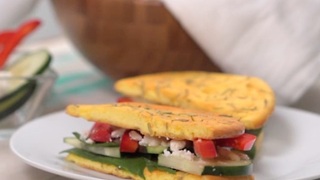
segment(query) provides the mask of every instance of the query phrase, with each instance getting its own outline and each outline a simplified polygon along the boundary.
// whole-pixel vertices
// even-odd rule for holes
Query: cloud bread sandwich
[[[245,128],[243,124],[234,118],[217,115],[209,112],[184,109],[176,107],[144,103],[130,102],[120,103],[96,105],[69,105],[66,109],[67,114],[94,122],[93,126],[88,133],[81,134],[75,131],[74,137],[68,137],[64,138],[64,142],[75,147],[66,151],[68,155],[66,159],[79,165],[84,167],[125,178],[138,179],[188,179],[192,180],[203,179],[210,179],[214,180],[223,179],[252,179],[251,173],[252,169],[252,161],[243,151],[251,149],[256,139],[254,135],[244,133]]]
[[[244,124],[248,133],[259,135],[260,141],[263,135],[261,132],[262,128],[273,111],[275,104],[275,97],[273,91],[267,83],[256,77],[251,77],[239,75],[209,72],[197,71],[183,71],[181,72],[167,72],[143,75],[122,79],[115,83],[115,88],[119,93],[132,98],[136,101],[143,101],[192,109],[203,110],[219,114],[236,118]],[[253,159],[255,152],[249,152],[250,155]]]

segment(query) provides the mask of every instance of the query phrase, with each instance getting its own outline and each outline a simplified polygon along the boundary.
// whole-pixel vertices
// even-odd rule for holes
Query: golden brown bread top
[[[203,110],[220,114],[222,115],[235,117],[245,124],[246,129],[256,129],[262,127],[273,111],[275,104],[275,97],[273,91],[266,82],[256,77],[252,77],[228,74],[197,71],[184,71],[180,72],[168,72],[144,75],[124,79],[120,80],[115,83],[115,89],[124,95],[134,97],[141,98],[150,102],[181,107],[186,108]]]
[[[83,118],[90,121],[101,122],[128,129],[134,129],[139,131],[145,135],[164,137],[175,139],[194,140],[195,138],[210,139],[224,138],[233,137],[242,134],[244,131],[244,124],[233,118],[216,115],[212,113],[166,106],[142,103],[133,103],[120,103],[97,105],[70,105],[66,108],[66,112],[70,115]]]
[[[222,176],[212,176],[208,175],[202,176],[195,175],[182,172],[178,172],[174,174],[159,170],[149,171],[148,168],[145,168],[144,171],[145,180],[253,180],[253,176],[228,176],[230,177]],[[83,167],[104,173],[111,174],[115,175],[119,177],[132,179],[137,180],[143,180],[143,178],[121,169],[113,165],[102,163],[88,159],[82,157],[75,154],[70,153],[65,159],[76,164]]]

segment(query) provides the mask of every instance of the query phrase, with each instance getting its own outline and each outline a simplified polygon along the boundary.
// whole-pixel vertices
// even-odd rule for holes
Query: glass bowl
[[[52,89],[57,78],[57,74],[52,69],[48,69],[43,74],[32,77],[0,77],[0,139],[5,139],[9,138],[16,129],[22,125],[38,116],[42,115],[42,113],[47,103],[46,99],[51,92]],[[8,85],[12,84],[16,83],[20,85],[18,88],[14,89],[8,90]]]

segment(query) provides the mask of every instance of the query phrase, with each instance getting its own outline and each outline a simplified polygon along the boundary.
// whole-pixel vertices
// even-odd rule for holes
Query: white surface
[[[257,76],[266,80],[276,92],[278,104],[290,104],[296,101],[314,82],[319,77],[320,71],[320,21],[316,21],[320,15],[320,1],[316,0],[261,0],[257,1],[245,0],[235,0],[231,1],[221,0],[163,0],[170,11],[183,26],[184,28],[213,61],[226,72],[231,73],[251,75]]]
[[[257,180],[265,180],[279,179],[283,180],[304,179],[313,179],[320,176],[320,156],[318,138],[320,135],[319,126],[320,128],[320,116],[300,110],[282,107],[278,107],[265,128],[265,140],[261,151],[255,160],[254,169],[254,175]],[[76,167],[62,160],[62,155],[58,155],[61,151],[70,148],[62,142],[63,137],[70,136],[73,131],[83,132],[91,127],[91,123],[82,120],[67,116],[63,111],[42,117],[20,128],[11,138],[10,145],[13,152],[23,159],[26,163],[43,170],[71,178],[82,179],[96,179],[103,178],[115,179],[115,177],[102,174]]]
[[[26,44],[37,41],[54,37],[63,34],[63,30],[59,23],[50,0],[0,0],[0,10],[1,14],[3,14],[0,18],[0,30],[14,29],[23,23],[31,19],[37,19],[41,20],[42,24],[32,33],[21,42],[21,44]]]
[[[40,40],[49,39],[53,37],[59,36],[63,34],[63,30],[59,23],[50,0],[37,0],[38,3],[34,6],[34,8],[29,14],[20,21],[15,23],[20,23],[29,19],[37,18],[41,20],[42,21],[42,25],[33,33],[25,39],[24,44],[26,44],[36,42]]]
[[[2,15],[1,17],[0,15],[0,29],[6,29],[12,25],[15,23],[13,22],[17,22],[19,21],[28,15],[32,10],[36,4],[38,0],[10,0],[10,2],[7,0],[0,0],[0,11]]]

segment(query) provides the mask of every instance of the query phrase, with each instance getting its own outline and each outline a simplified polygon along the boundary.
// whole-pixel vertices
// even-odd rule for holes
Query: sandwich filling
[[[256,155],[258,149],[260,148],[261,142],[263,138],[263,127],[259,127],[261,128],[253,129],[246,129],[244,133],[251,134],[257,137],[257,139],[260,139],[259,143],[256,142],[252,147],[250,150],[244,152],[252,159],[254,159]],[[123,97],[119,97],[117,100],[118,103],[135,102],[140,102],[149,103],[153,103],[144,99],[138,98],[129,97],[125,96],[121,96]]]
[[[154,169],[175,173],[177,171],[181,171],[192,174],[199,175],[239,176],[251,174],[252,168],[252,162],[245,152],[249,152],[252,148],[257,136],[246,133],[231,138],[215,139],[201,139],[197,138],[193,140],[183,140],[173,139],[166,137],[157,137],[143,134],[137,130],[120,128],[106,123],[96,122],[88,132],[82,133],[73,133],[75,137],[68,137],[64,138],[64,142],[75,148],[67,151],[72,154],[95,161],[110,164],[139,176],[143,177],[143,171],[145,167],[151,171]]]

